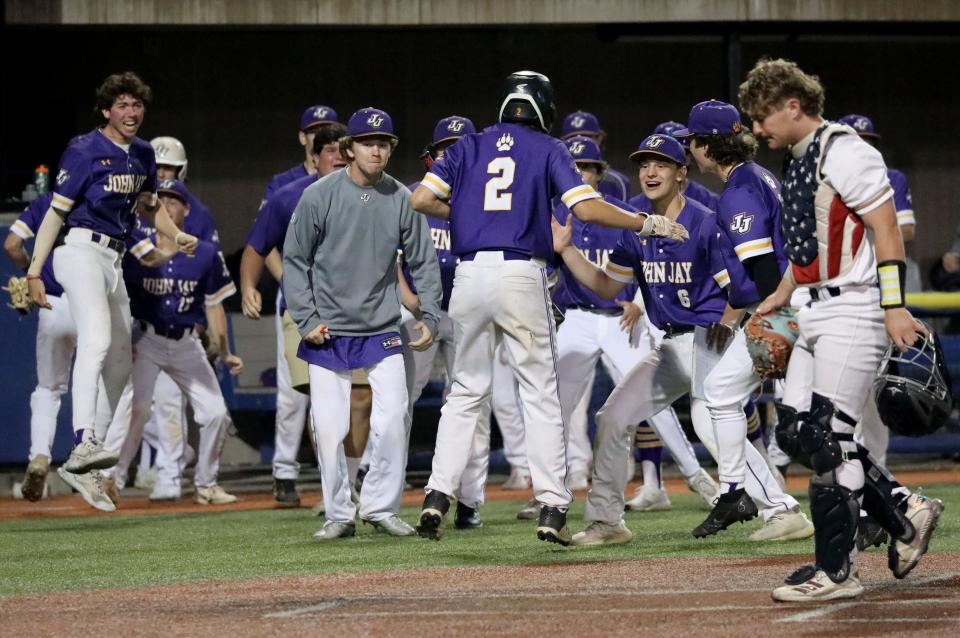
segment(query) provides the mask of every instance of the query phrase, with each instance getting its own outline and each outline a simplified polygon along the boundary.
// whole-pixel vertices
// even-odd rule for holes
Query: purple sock
[[[639,448],[639,462],[648,461],[653,463],[656,469],[658,482],[661,480],[661,467],[663,446],[657,446],[653,447],[643,447]]]
[[[74,437],[75,446],[83,442],[86,429],[81,428],[75,432],[75,439]]]

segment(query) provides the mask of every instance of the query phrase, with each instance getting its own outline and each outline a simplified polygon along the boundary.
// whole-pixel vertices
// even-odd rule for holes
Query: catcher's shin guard
[[[800,449],[798,425],[808,419],[809,412],[798,412],[792,407],[779,402],[774,403],[778,421],[774,433],[777,444],[781,450],[794,460],[809,468],[810,464],[809,456]]]
[[[909,495],[909,491],[902,494],[894,494],[893,490],[902,487],[890,473],[873,459],[865,448],[858,444],[857,452],[864,469],[865,479],[862,508],[894,538],[903,542],[910,542],[914,535],[914,528],[900,507]]]
[[[816,563],[836,584],[846,580],[850,572],[850,562],[849,557],[856,540],[859,511],[857,494],[850,489],[836,483],[835,472],[814,475],[809,486],[810,505],[815,531],[815,549]]]
[[[833,471],[843,462],[845,455],[840,443],[841,439],[852,442],[852,435],[832,432],[831,422],[834,417],[854,428],[857,422],[841,411],[836,409],[831,400],[813,392],[810,412],[806,420],[800,424],[798,440],[801,451],[809,456],[810,466],[818,475]]]

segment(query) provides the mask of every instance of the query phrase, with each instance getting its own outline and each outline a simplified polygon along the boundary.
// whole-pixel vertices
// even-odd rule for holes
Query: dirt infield
[[[448,635],[519,636],[724,636],[956,636],[960,627],[960,553],[930,554],[907,580],[895,581],[885,567],[884,555],[875,553],[862,557],[861,574],[867,590],[861,600],[802,606],[772,603],[769,592],[801,559],[793,557],[746,559],[663,559],[542,566],[431,569],[212,582],[185,585],[0,598],[4,634],[18,637],[67,634],[73,636],[147,635],[178,636],[291,636],[295,635],[358,636]]]
[[[213,507],[194,504],[188,495],[176,502],[152,502],[144,497],[126,497],[121,499],[117,513],[127,515],[181,513],[196,513],[206,511],[238,511],[271,509],[276,506],[271,494],[242,494],[239,502],[230,505]],[[32,503],[5,498],[0,500],[0,520],[8,520],[53,517],[95,516],[109,516],[86,505],[77,494]],[[937,483],[960,483],[960,467],[954,470],[916,471],[897,472],[898,479],[908,486],[927,485]],[[532,493],[504,490],[494,484],[487,488],[486,501],[519,500],[530,497]],[[689,493],[684,481],[679,478],[667,478],[665,482],[668,493],[672,495]],[[788,490],[799,491],[807,488],[808,476],[800,474],[788,477]],[[423,492],[419,490],[408,490],[403,497],[403,505],[418,505],[422,502]],[[303,507],[310,507],[321,499],[320,493],[303,493]],[[626,493],[632,493],[634,485],[630,485]],[[576,498],[582,498],[586,493],[579,493]]]

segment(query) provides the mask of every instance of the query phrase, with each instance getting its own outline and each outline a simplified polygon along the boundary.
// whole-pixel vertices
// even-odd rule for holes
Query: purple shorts
[[[376,335],[360,337],[356,336],[336,336],[320,345],[312,344],[302,339],[296,356],[308,363],[332,370],[346,371],[370,367],[389,356],[402,353],[402,342],[398,332],[387,332]]]

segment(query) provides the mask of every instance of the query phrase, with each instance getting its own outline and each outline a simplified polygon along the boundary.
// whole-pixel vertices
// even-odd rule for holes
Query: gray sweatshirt
[[[441,302],[441,282],[436,254],[426,219],[409,206],[410,190],[385,172],[377,185],[365,188],[353,183],[345,168],[326,176],[308,187],[297,204],[286,235],[283,253],[283,290],[288,307],[301,335],[306,335],[319,325],[325,324],[334,336],[367,336],[399,329],[400,307],[396,266],[398,249],[402,249],[418,291],[424,322],[436,336]]]

